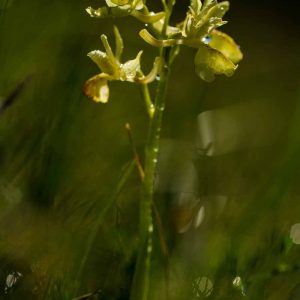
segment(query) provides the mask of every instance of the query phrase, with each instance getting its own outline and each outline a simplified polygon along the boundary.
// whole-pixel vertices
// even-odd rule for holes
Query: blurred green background
[[[113,38],[112,24],[117,24],[125,42],[125,59],[132,59],[140,49],[144,49],[142,61],[145,71],[150,69],[157,50],[145,44],[137,35],[143,24],[129,18],[103,20],[90,18],[85,11],[86,6],[100,6],[102,1],[36,0],[0,0],[0,104],[25,77],[32,75],[17,99],[0,117],[0,299],[70,299],[101,289],[100,294],[91,299],[128,299],[136,255],[140,185],[137,171],[133,171],[117,200],[113,197],[119,178],[133,158],[124,125],[128,121],[131,125],[135,142],[142,159],[147,130],[147,116],[137,88],[130,83],[110,82],[111,97],[108,104],[95,104],[81,93],[84,82],[99,71],[86,55],[89,51],[102,48],[99,36],[104,33]],[[290,226],[300,222],[300,106],[300,55],[299,8],[295,1],[265,1],[231,0],[231,9],[225,18],[230,22],[221,29],[240,43],[244,58],[233,78],[218,77],[212,84],[203,83],[194,72],[194,50],[183,48],[173,68],[164,119],[155,202],[161,218],[163,235],[168,249],[161,250],[160,237],[156,233],[152,273],[151,299],[273,299],[284,300],[299,299],[300,271],[300,246],[293,245],[290,236]],[[178,0],[173,21],[178,22],[184,17],[188,1]],[[147,1],[155,10],[160,9],[159,1]],[[103,214],[111,200],[110,208]],[[151,92],[156,91],[153,83]]]

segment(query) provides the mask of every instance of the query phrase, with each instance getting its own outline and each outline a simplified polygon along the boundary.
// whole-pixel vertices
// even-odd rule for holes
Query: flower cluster
[[[96,50],[88,53],[88,56],[95,62],[102,72],[86,81],[84,88],[84,93],[95,101],[105,103],[108,101],[109,93],[108,81],[118,80],[122,81],[133,82],[141,84],[146,84],[155,80],[160,68],[160,59],[156,58],[152,69],[149,74],[145,76],[141,70],[140,61],[142,50],[138,53],[135,59],[122,63],[120,61],[124,46],[122,38],[116,26],[114,28],[116,49],[114,54],[108,42],[107,37],[103,34],[101,38],[105,51]]]
[[[191,0],[191,4],[187,13],[185,20],[175,27],[168,26],[166,32],[167,38],[162,40],[155,37],[145,29],[140,31],[140,35],[145,41],[154,46],[159,47],[170,47],[176,45],[184,45],[198,49],[195,58],[195,63],[196,73],[204,80],[209,82],[214,80],[215,74],[224,74],[230,77],[237,68],[237,64],[243,57],[239,47],[230,36],[217,30],[217,28],[225,24],[222,18],[229,9],[229,2],[225,1],[218,3],[217,0],[204,0],[203,4],[200,0]],[[164,20],[159,20],[153,24],[154,31],[160,30]]]
[[[90,7],[86,10],[92,17],[123,16],[132,16],[145,23],[150,24],[148,27],[152,34],[146,29],[140,30],[140,36],[148,43],[156,47],[170,47],[182,45],[198,49],[194,61],[196,74],[204,80],[210,82],[214,80],[216,74],[224,74],[227,76],[232,76],[237,67],[237,64],[243,57],[239,47],[231,37],[224,33],[217,30],[217,28],[225,24],[223,17],[229,8],[229,1],[223,1],[219,3],[215,0],[191,0],[189,9],[184,20],[176,26],[165,25],[166,19],[167,6],[165,6],[166,12],[160,12],[158,13],[150,12],[145,4],[145,0],[105,0],[107,5],[96,10]],[[92,51],[87,55],[100,67],[101,73],[91,78],[85,83],[84,90],[85,94],[90,97],[95,101],[104,103],[108,101],[109,95],[108,81],[117,80],[145,84],[153,82],[161,67],[161,59],[156,58],[154,62],[153,68],[146,77],[141,70],[140,61],[142,50],[138,53],[135,59],[122,63],[120,61],[124,46],[118,29],[115,26],[116,48],[115,54],[112,50],[105,35],[100,36],[106,52],[98,50]]]
[[[86,10],[91,17],[96,17],[100,18],[113,16],[118,17],[128,16],[130,15],[141,21],[145,23],[153,23],[159,20],[164,17],[165,13],[163,12],[156,13],[152,12],[149,12],[143,0],[105,0],[107,5],[108,6],[97,8],[99,9],[93,9],[92,7],[88,7]]]

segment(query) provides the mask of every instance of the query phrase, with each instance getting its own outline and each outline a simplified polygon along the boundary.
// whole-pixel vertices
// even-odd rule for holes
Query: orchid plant
[[[95,101],[105,103],[109,100],[108,81],[127,81],[141,86],[143,96],[149,117],[149,125],[148,136],[145,148],[145,160],[141,172],[142,188],[143,192],[140,204],[140,244],[131,293],[131,300],[147,300],[149,296],[150,273],[152,250],[153,220],[152,221],[155,176],[159,149],[161,126],[166,98],[166,93],[171,67],[181,47],[185,46],[195,48],[196,52],[194,60],[196,74],[205,81],[210,82],[214,80],[215,75],[222,74],[229,76],[233,75],[238,66],[237,64],[243,57],[241,50],[232,38],[217,29],[227,23],[222,19],[229,8],[229,1],[205,0],[190,0],[190,4],[184,20],[176,25],[171,25],[170,20],[176,0],[162,0],[163,12],[150,12],[146,4],[146,0],[106,0],[106,6],[94,9],[90,7],[86,8],[87,13],[94,18],[121,17],[132,16],[148,26],[140,31],[141,38],[149,44],[158,49],[158,54],[153,63],[153,67],[149,74],[145,75],[142,71],[141,62],[142,50],[138,53],[134,59],[121,63],[121,56],[124,48],[123,41],[118,29],[114,27],[116,49],[114,53],[105,35],[100,36],[105,51],[95,50],[87,54],[99,67],[100,73],[87,80],[84,86],[84,93]],[[152,101],[148,86],[151,82],[157,84],[155,97]],[[161,79],[156,81],[157,75]]]

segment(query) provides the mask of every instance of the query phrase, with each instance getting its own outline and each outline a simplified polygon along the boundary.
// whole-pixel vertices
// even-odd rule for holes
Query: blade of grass
[[[98,230],[101,225],[103,221],[105,216],[109,210],[115,203],[117,199],[124,187],[135,166],[135,160],[132,160],[125,168],[121,174],[115,188],[112,189],[113,193],[109,195],[106,203],[102,210],[99,214],[94,226],[89,235],[83,255],[80,264],[77,274],[76,285],[78,285],[81,276],[85,266],[92,247],[94,242],[97,235]]]
[[[140,158],[136,149],[132,133],[131,127],[129,123],[126,123],[125,126],[125,128],[127,132],[130,145],[132,149],[133,154],[137,169],[138,170],[141,181],[143,182],[145,176],[143,168],[141,163]]]
[[[31,80],[32,76],[30,75],[29,75],[19,83],[3,102],[3,103],[0,104],[0,116],[14,103],[21,94],[28,82]]]

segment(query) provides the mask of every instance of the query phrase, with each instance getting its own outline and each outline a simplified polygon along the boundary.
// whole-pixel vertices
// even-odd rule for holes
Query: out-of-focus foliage
[[[136,253],[139,180],[137,172],[133,171],[113,204],[109,202],[121,175],[125,173],[132,156],[124,126],[128,121],[131,125],[137,148],[143,159],[142,146],[145,142],[147,118],[139,93],[132,84],[111,81],[111,101],[105,106],[97,106],[82,94],[82,84],[98,70],[85,55],[92,49],[98,49],[99,32],[106,34],[109,40],[113,39],[111,28],[115,22],[126,41],[125,62],[144,48],[145,70],[151,70],[156,53],[137,37],[142,25],[133,18],[109,20],[91,19],[85,11],[86,6],[101,7],[100,1],[32,0],[1,1],[0,6],[0,98],[1,104],[25,77],[32,75],[22,92],[0,118],[0,299],[70,299],[101,290],[98,299],[128,299]],[[158,175],[156,204],[168,248],[161,251],[160,236],[155,236],[151,299],[164,299],[168,289],[169,299],[265,299],[298,299],[300,278],[299,263],[299,247],[290,237],[292,225],[300,223],[299,180],[300,155],[299,68],[299,28],[296,4],[290,0],[284,7],[281,1],[231,1],[230,23],[224,27],[242,46],[245,57],[234,78],[217,78],[212,86],[200,81],[192,71],[194,51],[186,47],[174,65],[169,90]],[[187,1],[177,1],[177,13],[174,17],[174,23],[183,19]],[[82,264],[92,234],[96,237],[87,256],[86,263]],[[154,12],[162,9],[156,2],[148,1]]]

